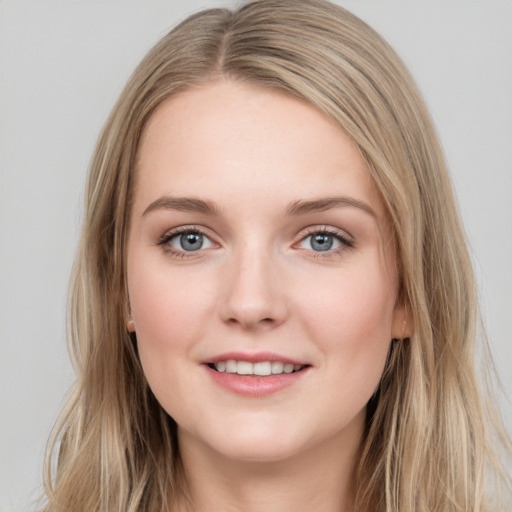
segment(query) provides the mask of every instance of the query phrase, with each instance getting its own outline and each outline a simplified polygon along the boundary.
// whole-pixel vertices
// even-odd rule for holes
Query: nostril
[[[273,325],[276,321],[274,318],[268,317],[263,318],[259,320],[253,321],[249,320],[243,321],[243,319],[238,319],[234,317],[230,317],[232,318],[228,318],[226,322],[231,325],[243,325],[247,327],[254,327],[268,325]]]

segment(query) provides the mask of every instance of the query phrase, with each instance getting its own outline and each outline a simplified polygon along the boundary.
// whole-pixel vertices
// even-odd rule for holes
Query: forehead
[[[355,195],[370,201],[378,212],[382,212],[382,205],[364,160],[357,147],[337,125],[312,106],[280,92],[228,80],[222,80],[186,90],[163,102],[152,116],[145,128],[139,148],[137,163],[137,196],[146,202],[154,200],[156,194],[188,195],[192,194],[222,195],[226,198],[243,196],[248,201],[255,201],[259,193],[269,199],[278,195],[284,201],[341,193]]]

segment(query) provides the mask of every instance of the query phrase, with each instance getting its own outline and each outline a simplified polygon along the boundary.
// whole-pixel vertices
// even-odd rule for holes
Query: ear
[[[135,332],[135,326],[133,318],[131,314],[129,314],[127,318],[126,327],[128,332],[131,333]]]
[[[127,295],[125,302],[124,311],[124,315],[126,319],[126,328],[129,334],[136,332],[135,331],[135,325],[131,309],[131,306],[130,301],[128,296]]]
[[[414,327],[412,318],[410,314],[411,308],[403,298],[398,297],[393,313],[391,338],[400,340],[411,337],[414,332]]]

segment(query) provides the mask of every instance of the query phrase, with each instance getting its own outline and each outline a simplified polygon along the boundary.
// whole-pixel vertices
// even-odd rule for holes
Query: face
[[[178,424],[180,443],[195,444],[222,456],[247,460],[278,460],[329,442],[356,444],[362,433],[366,406],[381,377],[391,339],[401,335],[403,312],[397,301],[398,278],[391,233],[381,201],[358,149],[339,129],[314,108],[282,94],[230,81],[220,81],[183,92],[162,104],[149,121],[141,142],[127,256],[127,275],[132,317],[129,328],[136,332],[140,357],[147,379],[157,399]]]

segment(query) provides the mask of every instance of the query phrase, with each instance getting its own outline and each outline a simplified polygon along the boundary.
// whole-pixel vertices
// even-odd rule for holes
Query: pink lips
[[[279,361],[284,363],[304,365],[307,363],[274,353],[268,352],[249,353],[235,352],[228,352],[208,359],[201,362],[202,364],[215,363],[221,361],[234,360],[247,361],[253,363],[267,361]]]
[[[219,372],[209,366],[210,364],[228,360],[245,361],[253,363],[268,361],[279,361],[285,364],[303,365],[307,365],[307,363],[272,353],[266,352],[261,352],[252,354],[236,352],[231,352],[216,356],[202,362],[203,366],[214,383],[226,390],[239,395],[247,397],[261,397],[270,395],[278,392],[292,385],[304,377],[310,371],[310,365],[306,366],[299,371],[287,374],[285,373],[265,376],[247,375],[240,375],[235,373]]]

